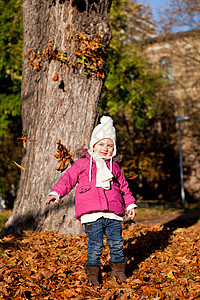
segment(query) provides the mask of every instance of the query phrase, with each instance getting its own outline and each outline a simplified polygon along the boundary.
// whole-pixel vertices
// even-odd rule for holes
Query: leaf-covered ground
[[[195,219],[188,220],[176,220],[162,226],[158,225],[138,226],[133,227],[125,225],[123,230],[125,253],[128,258],[127,267],[127,273],[129,277],[126,282],[117,281],[114,277],[110,279],[109,251],[106,243],[103,251],[101,268],[102,282],[100,287],[95,288],[87,282],[84,267],[84,263],[86,259],[87,237],[76,237],[72,236],[66,237],[47,231],[42,233],[26,232],[18,236],[0,236],[0,299],[68,299],[136,299],[200,299],[200,242],[199,238],[200,222]]]

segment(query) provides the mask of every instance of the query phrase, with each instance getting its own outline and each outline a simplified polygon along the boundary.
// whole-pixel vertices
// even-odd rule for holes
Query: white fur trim
[[[127,211],[131,210],[133,208],[137,208],[137,205],[135,204],[131,204],[127,207]]]
[[[49,193],[48,196],[57,196],[60,200],[60,196],[57,192],[53,191]]]

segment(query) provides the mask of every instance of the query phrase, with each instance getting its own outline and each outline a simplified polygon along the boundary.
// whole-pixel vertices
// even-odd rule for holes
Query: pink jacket
[[[126,181],[125,177],[118,164],[113,161],[113,165],[112,172],[114,176],[111,185],[111,190],[106,190],[100,187],[96,187],[96,164],[93,160],[92,167],[92,179],[90,183],[89,180],[90,155],[85,151],[85,157],[78,159],[64,174],[53,188],[52,191],[58,193],[61,198],[70,192],[75,186],[78,182],[75,193],[75,209],[76,219],[80,220],[81,216],[87,213],[99,211],[106,211],[113,212],[120,216],[125,216],[125,207],[127,207],[131,204],[135,204],[135,199],[132,194],[128,186],[128,182]],[[110,169],[110,162],[109,160],[105,161]]]

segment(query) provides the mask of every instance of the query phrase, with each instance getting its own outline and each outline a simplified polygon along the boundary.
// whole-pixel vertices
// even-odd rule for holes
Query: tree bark
[[[89,35],[100,34],[104,44],[108,47],[111,37],[109,15],[111,0],[95,0],[91,1],[83,0],[72,1],[58,0],[23,0],[23,68],[22,91],[22,110],[23,132],[27,134],[27,147],[23,149],[23,156],[21,164],[26,170],[21,173],[20,185],[12,214],[5,226],[4,232],[24,230],[33,230],[37,231],[50,230],[54,231],[58,230],[62,234],[67,235],[71,233],[75,235],[83,233],[83,229],[79,222],[75,220],[74,205],[74,191],[64,198],[64,204],[45,206],[45,201],[52,187],[62,175],[55,170],[58,164],[54,157],[56,150],[56,144],[59,140],[73,152],[78,148],[88,145],[91,132],[95,124],[98,112],[98,104],[103,82],[101,76],[95,80],[94,76],[86,77],[82,68],[69,68],[66,64],[54,59],[43,59],[39,70],[33,70],[25,56],[31,48],[41,52],[48,43],[49,37],[53,43],[53,51],[65,51],[74,63],[75,59],[75,39],[69,39],[70,34],[74,36],[77,31],[81,34],[85,29]],[[52,79],[57,73],[57,80]],[[37,141],[32,143],[29,139]]]

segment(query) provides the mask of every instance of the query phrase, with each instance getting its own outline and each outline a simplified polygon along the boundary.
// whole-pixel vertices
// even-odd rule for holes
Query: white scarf
[[[112,157],[104,157],[100,154],[92,151],[92,150],[89,149],[88,152],[89,153],[91,157],[90,162],[89,181],[91,182],[91,177],[92,163],[92,159],[94,159],[96,163],[97,172],[96,173],[96,187],[101,187],[107,190],[111,189],[110,188],[110,184],[113,177],[112,170]],[[110,159],[110,166],[111,170],[109,170],[105,161],[105,159]]]

